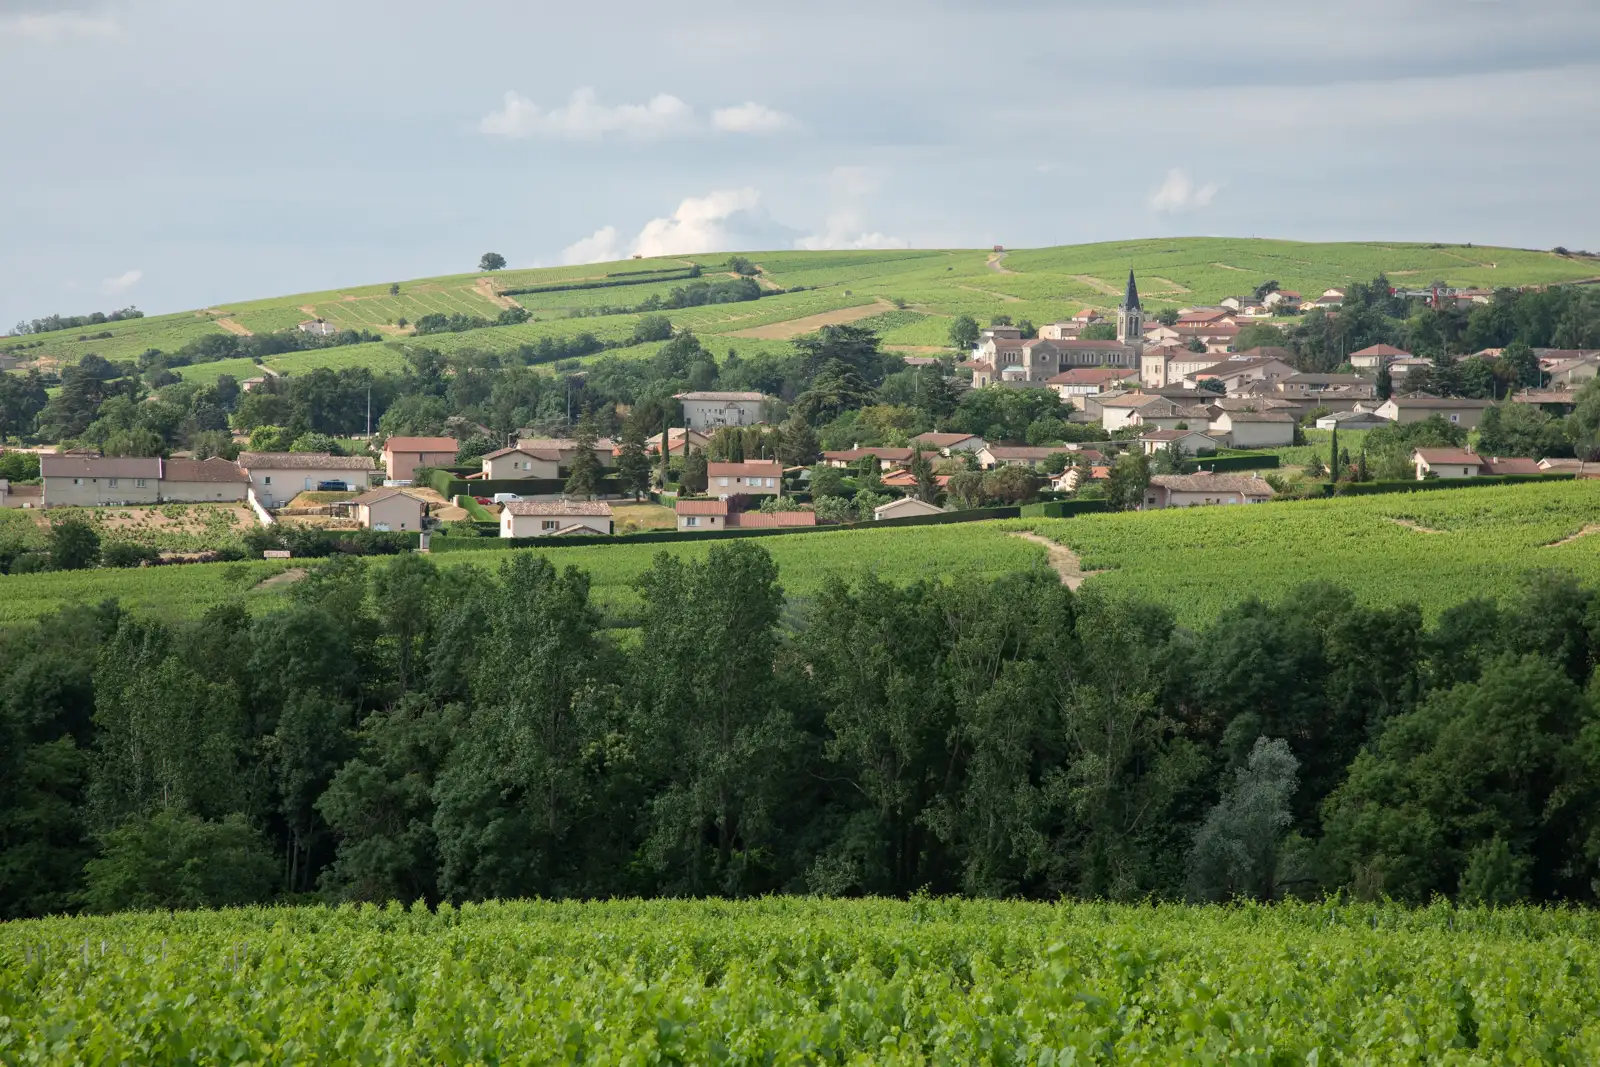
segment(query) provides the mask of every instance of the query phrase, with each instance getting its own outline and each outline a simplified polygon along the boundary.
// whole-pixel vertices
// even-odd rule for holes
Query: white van
[[[497,493],[493,495],[493,502],[497,504],[520,501],[521,497],[515,493]]]

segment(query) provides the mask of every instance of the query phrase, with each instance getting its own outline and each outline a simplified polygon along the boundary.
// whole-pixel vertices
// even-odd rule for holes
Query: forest
[[[1182,628],[1160,602],[1063,588],[1050,570],[895,586],[870,577],[829,580],[805,598],[786,597],[770,555],[754,541],[716,543],[702,561],[660,556],[638,581],[640,627],[605,631],[585,573],[520,552],[498,565],[439,568],[423,555],[316,563],[282,606],[256,617],[224,605],[189,623],[158,624],[106,604],[75,606],[0,635],[0,916],[297,901],[466,901],[510,897],[966,894],[977,897],[1198,900],[1316,898],[1592,903],[1600,891],[1600,729],[1593,674],[1600,651],[1600,595],[1561,573],[1534,574],[1510,600],[1465,599],[1427,626],[1414,605],[1367,607],[1333,584],[1305,584],[1272,604],[1245,596],[1205,627]]]

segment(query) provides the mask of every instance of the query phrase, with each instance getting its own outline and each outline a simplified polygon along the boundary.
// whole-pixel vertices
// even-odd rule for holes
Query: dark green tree
[[[504,256],[498,253],[490,252],[483,255],[479,260],[478,270],[488,272],[497,271],[505,268],[506,260]]]
[[[651,463],[646,451],[646,435],[640,419],[630,416],[625,423],[623,436],[617,459],[617,468],[622,490],[633,494],[636,500],[642,498],[650,488]]]
[[[568,476],[563,490],[568,497],[592,499],[600,492],[604,469],[595,451],[597,436],[595,421],[592,414],[587,414],[579,421],[574,444],[574,454],[570,462]]]
[[[51,527],[49,545],[51,565],[55,570],[78,570],[93,567],[100,561],[100,538],[94,527],[84,520],[70,517],[54,522]]]

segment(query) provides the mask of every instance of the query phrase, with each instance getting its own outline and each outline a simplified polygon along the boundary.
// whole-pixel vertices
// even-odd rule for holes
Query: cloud
[[[101,284],[103,289],[106,293],[116,295],[126,293],[141,281],[143,274],[142,269],[131,269],[113,278],[105,279]]]
[[[116,36],[121,28],[112,13],[93,10],[71,10],[49,6],[29,10],[30,4],[14,5],[0,5],[0,38],[11,36],[42,42],[89,37],[107,38]]]
[[[484,117],[479,124],[480,131],[486,134],[515,138],[538,136],[592,140],[613,133],[642,138],[662,137],[691,130],[696,126],[693,111],[683,100],[669,94],[658,94],[642,105],[624,104],[609,106],[600,102],[594,88],[582,87],[573,92],[566,105],[546,110],[515,91],[507,91],[501,108]]]
[[[799,125],[790,115],[753,101],[711,111],[709,127],[688,103],[673,95],[661,92],[643,104],[604,105],[592,87],[576,88],[565,105],[547,109],[515,91],[506,91],[501,107],[480,119],[477,129],[485,134],[510,138],[540,137],[579,140],[596,140],[612,134],[643,139],[655,139],[714,131],[735,134],[771,134]]]
[[[906,239],[870,229],[865,222],[864,201],[881,188],[887,179],[887,172],[880,168],[867,166],[837,166],[829,173],[827,183],[835,205],[821,231],[797,238],[793,247],[804,250],[885,249],[910,247]]]
[[[711,191],[703,197],[685,197],[671,215],[649,220],[630,243],[621,244],[616,226],[605,226],[564,249],[561,257],[567,265],[618,260],[634,255],[648,257],[785,247],[793,243],[796,231],[773,220],[761,204],[760,192],[752,187]]]
[[[1178,213],[1205,207],[1211,203],[1219,188],[1214,183],[1196,187],[1186,172],[1175,167],[1169,171],[1163,183],[1151,198],[1150,206],[1155,212]]]
[[[740,105],[713,110],[712,115],[712,127],[722,132],[760,134],[781,132],[795,126],[796,122],[790,115],[755,102],[751,101]]]
[[[561,258],[563,264],[572,265],[614,261],[626,258],[618,239],[619,235],[617,227],[608,225],[601,228],[588,237],[580,239],[564,249]]]

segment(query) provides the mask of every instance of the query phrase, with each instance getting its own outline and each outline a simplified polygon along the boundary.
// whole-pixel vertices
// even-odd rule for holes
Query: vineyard
[[[291,566],[285,561],[255,561],[245,562],[190,564],[146,568],[81,570],[0,576],[0,625],[31,620],[73,605],[93,605],[113,598],[130,611],[155,618],[174,619],[197,616],[214,605],[241,599],[253,610],[261,610],[273,603],[282,586],[260,587],[260,583]]]
[[[1441,610],[1470,597],[1512,598],[1523,588],[1523,576],[1536,569],[1569,570],[1588,583],[1600,577],[1600,481],[1456,489],[1311,501],[1099,515],[1063,520],[1014,520],[1002,526],[1030,529],[1065,544],[1078,554],[1085,572],[1102,571],[1090,584],[1170,603],[1181,621],[1192,624],[1209,621],[1224,607],[1250,594],[1273,600],[1304,581],[1323,580],[1344,586],[1371,604],[1418,603],[1430,620]]]
[[[1149,308],[1213,302],[1271,279],[1308,293],[1387,273],[1396,284],[1424,286],[1433,281],[1489,287],[1571,282],[1593,274],[1592,264],[1543,252],[1455,245],[1389,244],[1327,244],[1228,238],[1174,238],[1015,251],[991,265],[989,253],[974,250],[792,251],[749,253],[770,285],[806,291],[668,312],[675,325],[706,335],[726,334],[880,301],[903,302],[904,310],[874,317],[882,339],[888,345],[942,346],[952,317],[966,313],[985,321],[997,313],[1041,323],[1071,316],[1084,307],[1112,308],[1130,265],[1137,272]],[[449,276],[402,282],[397,295],[384,283],[246,302],[18,339],[32,346],[18,354],[72,361],[91,351],[112,359],[133,359],[150,347],[170,353],[201,336],[224,333],[221,316],[256,334],[288,329],[313,313],[345,329],[389,329],[401,344],[504,351],[547,337],[568,337],[586,331],[611,342],[631,338],[637,314],[567,317],[608,306],[633,306],[651,295],[664,296],[677,284],[671,277],[691,264],[689,259],[666,259]],[[656,271],[662,280],[594,289],[550,289],[514,297],[537,321],[415,339],[404,336],[391,324],[436,312],[494,318],[501,308],[480,287],[486,280],[503,291],[602,282],[618,271]],[[376,365],[365,345],[318,352],[304,367]],[[724,268],[724,255],[693,256],[713,280]],[[183,370],[185,377],[208,381],[216,372],[203,365]],[[276,369],[299,370],[291,358],[267,360]],[[729,338],[741,353],[762,343]],[[384,350],[392,367],[401,356]],[[727,345],[710,344],[720,357]]]
[[[1269,909],[875,900],[836,902],[773,899],[754,902],[495,903],[454,908],[297,908],[40,920],[0,926],[0,1061],[41,1065],[91,1063],[440,1063],[755,1064],[1586,1063],[1600,1059],[1600,919],[1588,912],[1284,905]]]

